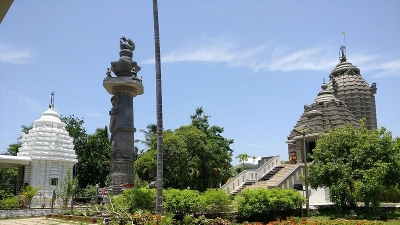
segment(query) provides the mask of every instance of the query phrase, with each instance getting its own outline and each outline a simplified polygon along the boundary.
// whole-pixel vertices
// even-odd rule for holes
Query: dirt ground
[[[72,221],[68,221],[57,219],[48,218],[42,217],[36,217],[32,218],[14,219],[1,219],[0,221],[0,225],[62,225],[79,224],[83,224],[80,222]],[[85,224],[87,223],[82,223]]]

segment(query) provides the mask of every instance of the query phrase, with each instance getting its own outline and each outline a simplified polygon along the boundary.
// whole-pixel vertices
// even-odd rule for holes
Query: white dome
[[[51,107],[44,112],[43,112],[41,117],[33,123],[33,128],[28,133],[22,135],[22,145],[19,149],[18,156],[28,156],[34,159],[43,159],[64,162],[71,162],[76,163],[77,159],[74,148],[73,139],[65,129],[66,124],[61,121],[59,114],[55,111],[53,107]]]
[[[41,118],[35,121],[35,123],[39,121],[48,121],[57,122],[61,122],[59,114],[54,110],[55,109],[51,107],[44,112],[42,114]]]

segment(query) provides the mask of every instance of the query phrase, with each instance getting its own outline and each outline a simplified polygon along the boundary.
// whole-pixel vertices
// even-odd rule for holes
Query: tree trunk
[[[162,96],[161,73],[161,64],[160,49],[159,30],[158,13],[158,9],[157,0],[153,0],[153,7],[154,29],[155,51],[156,80],[156,98],[157,120],[157,179],[156,184],[157,188],[156,201],[156,214],[161,215],[162,213],[162,204],[163,200],[162,196],[163,182],[163,131],[162,108]]]

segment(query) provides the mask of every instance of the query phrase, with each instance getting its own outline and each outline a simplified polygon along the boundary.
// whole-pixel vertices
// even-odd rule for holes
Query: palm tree
[[[142,132],[144,135],[144,140],[142,140],[136,139],[135,141],[136,143],[140,143],[146,145],[149,149],[151,146],[151,144],[153,140],[156,136],[157,134],[157,125],[153,124],[148,124],[146,128],[148,128],[145,130],[141,129],[140,132]]]
[[[156,214],[161,215],[162,213],[162,205],[163,197],[162,199],[163,179],[163,138],[162,134],[163,130],[162,109],[162,96],[161,73],[161,64],[160,49],[159,30],[158,13],[158,9],[157,0],[153,0],[153,7],[154,29],[155,51],[156,78],[156,98],[157,120],[157,178],[156,185],[157,189],[156,200]]]
[[[235,157],[240,160],[239,161],[240,163],[241,161],[244,168],[244,162],[251,156],[247,155],[249,154],[244,153],[240,154],[237,156]]]
[[[107,138],[108,140],[109,138],[109,134],[107,126],[103,127],[105,128],[98,128],[95,130],[95,134],[98,134],[103,136]]]

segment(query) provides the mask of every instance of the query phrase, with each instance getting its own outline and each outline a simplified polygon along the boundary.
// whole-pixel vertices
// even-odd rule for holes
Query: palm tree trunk
[[[162,213],[162,204],[163,200],[162,196],[163,184],[163,131],[162,108],[162,96],[161,73],[161,66],[160,47],[159,32],[158,11],[157,0],[153,0],[153,7],[154,29],[155,51],[156,78],[156,98],[157,120],[157,178],[156,185],[157,189],[156,198],[156,206],[155,208],[156,214],[161,215]]]

